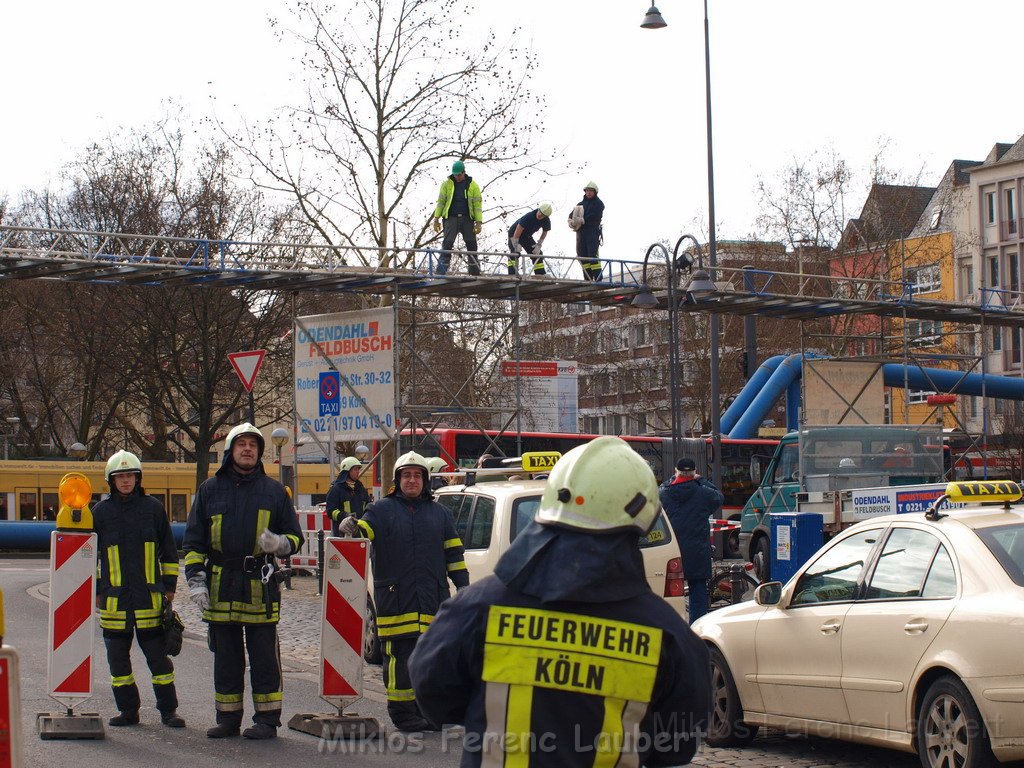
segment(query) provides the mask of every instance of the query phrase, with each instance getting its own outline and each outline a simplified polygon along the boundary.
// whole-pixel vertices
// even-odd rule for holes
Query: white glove
[[[355,517],[351,516],[346,516],[339,524],[339,531],[343,534],[350,536],[355,536],[358,531],[358,525]]]
[[[188,579],[189,595],[194,604],[202,611],[208,610],[210,605],[209,593],[205,578],[206,580],[205,572],[200,572]]]
[[[259,545],[263,552],[270,554],[274,554],[280,557],[285,557],[291,554],[291,545],[286,536],[273,533],[269,529],[265,529],[261,534],[259,540]]]
[[[532,255],[538,256],[542,255],[541,246],[541,244],[537,243],[534,247],[532,251]]]

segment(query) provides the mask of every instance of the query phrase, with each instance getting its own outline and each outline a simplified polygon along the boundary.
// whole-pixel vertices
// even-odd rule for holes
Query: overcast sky
[[[710,0],[717,231],[720,239],[741,239],[754,230],[757,182],[816,150],[834,151],[862,171],[884,142],[886,166],[902,175],[935,185],[952,159],[982,159],[995,141],[1014,142],[1024,130],[1018,84],[1024,3],[1019,0],[859,0]],[[120,127],[142,126],[166,114],[166,100],[175,99],[195,118],[214,107],[225,120],[235,114],[254,120],[295,99],[293,54],[273,36],[267,17],[284,15],[285,3],[266,0],[182,0],[169,4],[98,0],[91,3],[40,0],[6,4],[0,66],[4,74],[3,137],[0,147],[0,195],[43,186],[90,141],[101,140]],[[488,26],[500,33],[519,24],[541,62],[538,86],[549,98],[547,138],[587,171],[552,179],[539,195],[555,203],[554,230],[546,252],[572,252],[572,234],[564,224],[566,210],[578,201],[586,178],[598,181],[606,207],[604,257],[640,260],[649,242],[689,232],[706,239],[707,204],[702,3],[698,0],[663,0],[658,4],[669,26],[657,32],[638,28],[650,0],[480,0],[465,21],[469,36]],[[434,200],[423,200],[425,216]]]

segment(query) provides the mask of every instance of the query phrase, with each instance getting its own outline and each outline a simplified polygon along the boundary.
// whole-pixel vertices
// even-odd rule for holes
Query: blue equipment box
[[[774,513],[770,516],[771,550],[771,561],[770,570],[771,580],[786,582],[820,549],[824,541],[824,517],[817,513]]]

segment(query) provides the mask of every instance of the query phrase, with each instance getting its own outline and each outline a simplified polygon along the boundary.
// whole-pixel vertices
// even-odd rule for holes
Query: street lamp
[[[647,281],[647,268],[650,256],[656,249],[661,251],[666,260],[668,289],[667,296],[667,307],[670,329],[668,359],[669,363],[670,385],[669,391],[673,466],[680,457],[682,422],[682,412],[679,391],[679,380],[678,301],[676,291],[677,272],[689,269],[692,265],[692,260],[684,253],[680,255],[679,248],[686,239],[692,240],[699,255],[700,249],[697,240],[689,235],[683,235],[677,242],[674,252],[670,255],[666,247],[659,243],[652,244],[645,254],[641,280],[642,284],[641,291],[631,302],[631,306],[649,308],[659,307],[660,303],[651,290]]]
[[[283,462],[281,460],[281,455],[282,449],[288,441],[288,433],[284,428],[278,427],[273,430],[271,434],[271,441],[275,447],[276,457],[279,467],[279,480],[284,484]]]
[[[80,442],[76,441],[69,446],[68,450],[68,454],[70,457],[80,461],[86,457],[88,452],[86,446]]]
[[[709,269],[708,279],[713,284],[716,278],[717,255],[713,160],[713,145],[708,2],[704,0],[703,6],[704,14],[705,91],[706,99],[706,134],[709,226],[708,241]],[[712,468],[715,487],[721,488],[721,483],[720,366],[719,333],[720,319],[717,313],[712,313],[710,320],[710,364],[711,430],[713,457]],[[655,6],[648,10],[641,27],[647,29],[657,29],[668,26]]]
[[[365,444],[359,443],[354,449],[354,455],[361,463],[365,463],[370,456],[370,449]]]

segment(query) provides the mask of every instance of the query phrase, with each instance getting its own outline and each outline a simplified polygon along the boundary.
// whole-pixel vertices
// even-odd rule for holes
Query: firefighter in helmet
[[[429,471],[426,460],[419,453],[409,452],[397,458],[394,471],[395,489],[382,499],[370,505],[361,519],[345,518],[340,526],[343,533],[363,536],[373,542],[372,554],[375,602],[378,630],[384,656],[383,666],[389,716],[398,729],[410,732],[436,730],[437,726],[424,718],[418,707],[408,673],[408,660],[420,637],[431,624],[442,602],[450,597],[449,580],[460,590],[469,584],[462,543],[457,534],[449,511],[433,499],[429,484]]]
[[[261,460],[266,445],[259,428],[244,422],[229,431],[222,467],[199,487],[189,514],[184,541],[186,576],[192,601],[203,611],[203,620],[209,623],[210,643],[213,650],[216,724],[206,732],[211,739],[238,736],[243,715],[245,655],[248,650],[255,723],[241,734],[247,739],[274,739],[281,720],[282,682],[276,629],[280,612],[280,597],[275,558],[293,555],[302,545],[302,533],[290,498],[282,484],[265,474]]]
[[[447,468],[447,461],[441,457],[431,457],[426,460],[429,473],[430,473],[430,488],[433,492],[449,484],[448,478],[436,476]]]
[[[119,714],[108,721],[111,726],[131,726],[139,723],[140,693],[133,674],[130,654],[133,638],[137,637],[151,674],[157,707],[164,725],[175,728],[184,727],[185,722],[178,714],[173,663],[167,654],[162,620],[165,601],[173,601],[179,573],[178,554],[164,506],[157,498],[146,494],[142,487],[142,465],[137,455],[121,449],[109,458],[104,471],[111,495],[94,506],[93,516],[98,548],[99,576],[97,583],[97,602],[110,671],[114,698]]]
[[[437,722],[465,724],[462,766],[516,764],[573,766],[612,765],[681,765],[693,758],[711,706],[708,650],[673,608],[651,590],[645,576],[638,538],[649,532],[661,513],[657,482],[645,460],[618,437],[599,437],[566,453],[552,468],[535,517],[500,559],[493,575],[478,582],[444,605],[410,661],[411,682],[425,716]]]
[[[365,508],[371,501],[368,491],[361,483],[359,476],[363,466],[359,459],[350,456],[343,459],[340,465],[338,474],[327,495],[326,502],[326,509],[331,520],[332,530],[332,536],[339,536],[339,524],[345,517],[350,516],[357,518],[361,517]]]

